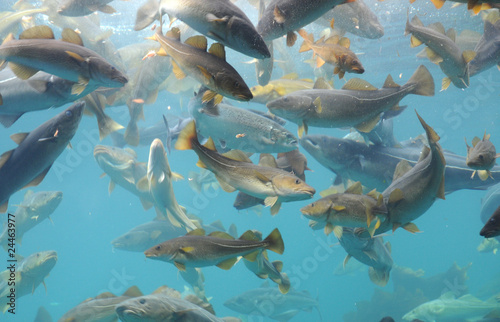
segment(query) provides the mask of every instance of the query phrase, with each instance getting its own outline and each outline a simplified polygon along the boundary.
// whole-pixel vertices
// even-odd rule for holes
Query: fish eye
[[[71,117],[73,114],[71,111],[67,110],[65,113],[66,116]]]
[[[139,302],[141,304],[145,304],[146,302],[146,300],[144,299],[140,299]]]
[[[353,60],[352,63],[353,64],[358,64],[358,61],[357,60]]]
[[[315,203],[313,203],[309,205],[311,206],[309,207],[313,208],[315,205]]]
[[[480,161],[481,160],[485,159],[484,158],[484,157],[481,153],[479,156]]]
[[[300,184],[300,179],[296,179],[295,182],[295,184]]]
[[[240,83],[237,81],[234,82],[234,87],[237,88],[239,88],[240,87]]]
[[[284,97],[283,100],[286,104],[289,100],[289,98],[288,97]]]
[[[160,247],[159,245],[155,247],[155,250],[159,251],[161,249],[161,245]]]

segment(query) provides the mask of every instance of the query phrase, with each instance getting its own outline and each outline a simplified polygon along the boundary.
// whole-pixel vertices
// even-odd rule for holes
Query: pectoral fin
[[[179,262],[175,262],[174,260],[174,265],[181,271],[186,271],[186,266],[183,264]]]
[[[216,266],[222,269],[227,270],[231,269],[238,260],[238,258],[234,257],[236,258],[231,258],[223,261],[217,264]]]

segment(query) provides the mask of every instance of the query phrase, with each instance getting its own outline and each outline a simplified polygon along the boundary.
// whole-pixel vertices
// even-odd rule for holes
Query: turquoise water
[[[104,291],[120,294],[134,284],[146,295],[163,284],[183,291],[185,283],[174,266],[160,261],[145,260],[144,254],[113,250],[110,241],[136,226],[155,218],[155,210],[144,211],[138,199],[119,186],[108,196],[109,177],[99,178],[102,173],[92,154],[95,144],[112,145],[109,137],[99,143],[95,119],[84,116],[72,143],[73,149],[64,151],[44,180],[34,191],[59,190],[64,193],[63,201],[52,216],[53,224],[46,220],[26,234],[15,252],[24,256],[40,251],[55,250],[58,254],[57,264],[45,280],[47,291],[41,285],[32,293],[17,300],[16,316],[5,314],[0,320],[32,321],[39,306],[44,306],[56,320],[77,304]],[[421,63],[429,69],[436,83],[435,97],[408,96],[401,102],[409,108],[394,120],[395,137],[402,141],[423,132],[415,115],[414,109],[440,134],[443,148],[465,156],[464,135],[469,141],[475,136],[491,132],[491,142],[498,145],[500,134],[498,127],[498,98],[500,86],[500,74],[495,67],[472,78],[469,89],[461,90],[452,85],[445,92],[439,92],[441,80],[444,76],[439,67],[415,55],[424,47],[410,48],[410,38],[403,35],[408,1],[366,1],[385,28],[385,35],[376,41],[349,35],[352,50],[358,53],[366,72],[360,77],[381,88],[387,74],[391,74],[397,83],[403,84]],[[305,290],[318,299],[323,321],[342,321],[343,314],[357,310],[357,302],[370,300],[376,286],[371,283],[365,270],[346,276],[337,276],[332,273],[346,255],[333,236],[326,237],[322,231],[312,231],[298,210],[311,201],[284,203],[278,215],[271,217],[268,209],[264,209],[260,217],[251,211],[237,211],[232,206],[237,193],[229,194],[221,190],[212,195],[196,195],[185,180],[173,184],[177,200],[207,224],[220,219],[226,228],[234,222],[240,234],[248,229],[257,229],[266,235],[276,227],[280,229],[287,249],[282,256],[272,254],[272,260],[282,260],[295,288]],[[476,249],[483,239],[479,234],[482,224],[479,218],[481,191],[462,190],[446,196],[446,200],[438,200],[416,223],[423,232],[415,235],[400,229],[384,239],[391,242],[393,260],[396,265],[425,270],[425,278],[445,271],[455,262],[461,267],[471,263],[466,284],[473,295],[479,292],[484,284],[496,278],[499,261],[498,255],[479,253]],[[228,272],[212,266],[204,269],[206,294],[219,317],[239,315],[222,305],[226,300],[247,290],[259,287],[263,282],[239,263]],[[454,9],[449,2],[439,11],[428,1],[417,0],[410,15],[418,14],[425,25],[439,20],[447,29],[453,27],[459,32],[467,28],[482,33],[483,24],[480,16],[471,16],[464,5]],[[114,1],[113,5],[118,13],[111,16],[101,14],[101,25],[116,29],[110,40],[118,47],[141,41],[152,33],[148,28],[138,33],[132,30],[136,9],[141,3]],[[144,107],[146,121],[139,122],[140,127],[151,125],[161,119],[161,115],[187,115],[188,96],[173,95],[163,91],[154,104]],[[18,132],[28,132],[60,112],[63,107],[25,115],[9,129],[0,128],[0,145],[2,153],[15,147],[9,136]],[[301,149],[308,158],[307,182],[318,191],[328,188],[335,176]],[[186,176],[190,170],[199,171],[195,165],[197,158],[194,151],[173,151],[168,157],[172,170]],[[256,85],[254,66],[241,63],[251,59],[228,48],[227,59],[244,77],[249,86]],[[302,78],[314,78],[313,69],[302,61],[310,59],[311,53],[298,54],[300,41],[293,47],[287,49],[294,62],[288,62]],[[106,113],[124,126],[128,121],[127,106],[108,107]],[[310,135],[320,133],[341,137],[349,132],[343,130],[309,128]],[[14,212],[26,192],[22,190],[10,197],[9,212]],[[319,320],[318,312],[301,312],[292,321]],[[139,161],[147,162],[149,147],[135,147]],[[256,22],[256,11],[244,1],[238,1],[252,20]],[[266,110],[263,105],[235,102],[237,106]],[[331,246],[325,257],[316,255],[325,242]],[[386,315],[382,306],[373,317],[374,322]],[[283,71],[275,64],[273,79],[283,75]],[[393,292],[392,280],[381,290]],[[287,122],[286,127],[296,134],[296,125]],[[340,88],[345,81],[335,78],[335,88]],[[319,33],[320,27],[312,27],[315,35]],[[346,73],[347,80],[356,76]],[[7,260],[0,256],[0,264]]]

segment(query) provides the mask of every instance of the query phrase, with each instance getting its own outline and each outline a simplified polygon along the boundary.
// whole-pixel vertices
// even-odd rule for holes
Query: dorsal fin
[[[218,43],[213,43],[208,51],[211,54],[221,59],[226,60],[226,56],[224,47],[222,44]]]
[[[416,26],[423,26],[423,24],[419,18],[417,18],[419,17],[415,15],[411,20],[411,23]]]
[[[360,181],[358,181],[354,183],[345,190],[345,193],[353,194],[357,194],[361,195],[362,193],[362,185]]]
[[[413,168],[411,166],[406,160],[401,160],[397,165],[395,169],[393,177],[393,181],[394,181],[401,177]]]
[[[348,49],[350,48],[350,42],[349,38],[343,37],[339,40],[339,45]]]
[[[210,136],[207,140],[207,141],[203,146],[208,149],[214,151],[216,151],[215,145],[213,140]]]
[[[329,38],[324,41],[325,44],[335,45],[339,44],[340,39],[341,38],[337,35],[334,36]]]
[[[239,150],[232,150],[222,154],[222,155],[232,160],[251,163],[253,162],[250,159],[243,151]]]
[[[167,32],[165,36],[168,37],[173,38],[180,41],[180,32],[179,28],[175,27],[168,31]]]
[[[22,132],[20,133],[16,133],[11,135],[10,137],[16,144],[20,145],[29,134],[29,132]]]
[[[185,41],[185,44],[187,44],[191,46],[202,50],[205,51],[207,50],[207,41],[206,37],[200,35],[196,35],[189,38]]]
[[[299,75],[295,72],[293,72],[288,74],[287,74],[281,77],[281,79],[286,79],[293,80],[298,79]]]
[[[486,141],[490,139],[491,134],[486,134],[486,130],[483,136],[483,141]]]
[[[117,296],[110,292],[104,292],[100,294],[95,297],[95,299],[100,299],[113,298]]]
[[[263,166],[275,168],[278,168],[278,165],[275,158],[271,154],[265,153],[261,153],[258,165]]]
[[[45,25],[40,25],[27,29],[20,34],[19,39],[54,39],[54,34],[51,28]]]
[[[444,26],[439,22],[436,22],[429,25],[428,24],[428,28],[433,29],[433,30],[438,32],[444,35],[446,35]]]
[[[205,234],[205,230],[201,228],[200,228],[193,230],[187,233],[186,236],[204,236]]]
[[[456,40],[456,32],[454,28],[451,28],[446,31],[446,36],[449,37],[454,43]]]
[[[420,162],[420,161],[425,159],[429,154],[431,151],[429,147],[424,145],[424,146],[421,152],[418,162]]]
[[[476,137],[473,138],[472,143],[473,147],[475,147],[481,140],[480,138],[476,136]]]
[[[323,77],[319,77],[314,84],[313,89],[332,89],[332,87]]]
[[[342,88],[342,89],[349,90],[364,90],[368,91],[377,90],[377,88],[372,85],[368,82],[362,79],[356,78],[351,78]]]
[[[234,240],[234,237],[225,232],[219,231],[215,231],[211,233],[208,236],[219,238],[231,240]]]
[[[82,46],[84,45],[82,40],[79,34],[77,33],[72,29],[68,28],[64,28],[61,34],[61,40],[78,45]]]
[[[401,86],[394,82],[394,81],[391,75],[389,74],[387,77],[383,86],[383,88],[398,88]]]

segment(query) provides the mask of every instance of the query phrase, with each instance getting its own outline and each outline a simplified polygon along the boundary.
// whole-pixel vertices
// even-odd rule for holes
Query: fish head
[[[255,86],[250,89],[252,93],[253,97],[253,102],[263,103],[264,104],[270,100],[277,98],[275,88],[272,84],[268,84],[264,86],[258,85]]]
[[[163,316],[161,316],[162,312],[162,309],[166,311],[172,311],[173,308],[165,304],[162,304],[162,302],[159,298],[159,294],[153,294],[129,299],[122,302],[116,306],[115,311],[121,321],[131,322],[148,321],[160,321]]]
[[[496,210],[488,220],[480,232],[480,235],[485,237],[486,238],[490,238],[495,237],[500,235],[500,208],[499,206]]]
[[[88,63],[91,78],[107,87],[115,88],[122,87],[129,81],[125,74],[109,63],[101,57],[90,57]]]
[[[289,201],[303,200],[312,198],[316,191],[314,188],[307,184],[304,181],[292,174],[282,174],[272,177],[272,183],[277,194],[279,195],[281,200]]]
[[[48,216],[56,209],[62,200],[63,194],[61,191],[41,191],[43,192],[38,192],[32,195],[28,203],[28,210],[33,213],[37,212],[38,213],[42,213]]]
[[[291,150],[297,149],[298,147],[298,141],[296,137],[290,132],[287,130],[283,128],[272,128],[271,130],[270,137],[271,141],[278,145],[286,147],[290,149]]]
[[[267,107],[271,113],[289,120],[299,120],[305,118],[311,112],[315,110],[312,98],[308,96],[304,95],[299,95],[293,93],[271,101],[266,104]]]
[[[340,69],[351,73],[362,74],[363,74],[365,70],[357,56],[353,53],[344,53],[339,57],[338,62]]]
[[[231,43],[232,47],[245,54],[258,59],[263,59],[271,57],[270,52],[266,44],[251,22],[243,19],[237,16],[232,16],[227,23],[226,35],[230,38],[227,40]]]
[[[145,256],[148,258],[159,260],[167,262],[172,262],[180,257],[182,257],[181,252],[181,247],[179,247],[178,243],[165,242],[160,244],[159,244],[150,248],[144,252]]]
[[[150,236],[147,232],[143,231],[130,231],[121,236],[118,237],[111,241],[114,248],[126,250],[131,251],[135,251],[140,252],[144,251],[144,244],[150,240]]]
[[[496,150],[493,144],[489,140],[483,141],[478,142],[473,148],[468,148],[468,152],[467,156],[466,161],[467,166],[473,169],[478,170],[487,170],[491,169],[494,165],[496,161]]]
[[[128,149],[122,149],[117,147],[100,145],[96,145],[94,149],[94,157],[101,168],[106,172],[109,170],[120,171],[124,171],[130,168],[136,163],[135,159],[136,155],[131,153]]]
[[[23,275],[40,280],[47,276],[52,269],[55,265],[58,259],[56,251],[43,251],[32,254],[24,259],[18,267],[18,271],[23,272]]]
[[[326,221],[333,204],[331,198],[322,198],[300,209],[301,213],[307,218],[316,221]]]
[[[213,76],[214,77],[213,81],[216,85],[218,94],[219,93],[224,96],[232,98],[239,101],[250,101],[253,97],[252,93],[247,85],[242,78],[236,71],[227,69],[222,69]]]
[[[427,302],[422,304],[403,316],[403,320],[410,321],[416,320],[429,321],[434,321],[438,320],[446,308],[442,301],[438,300]]]
[[[245,294],[242,294],[231,298],[225,302],[224,301],[224,306],[236,312],[243,314],[247,314],[251,313],[255,310],[257,309],[256,306],[256,301],[254,298],[245,296]]]
[[[150,147],[150,151],[147,172],[147,176],[150,183],[150,186],[163,183],[166,180],[170,180],[171,176],[171,171],[164,146],[160,139],[155,139],[152,143]]]
[[[75,103],[52,119],[51,123],[46,129],[46,134],[43,135],[43,140],[47,140],[50,142],[56,142],[60,141],[67,144],[69,140],[73,137],[77,130],[81,119],[83,114],[85,103],[81,101]]]

